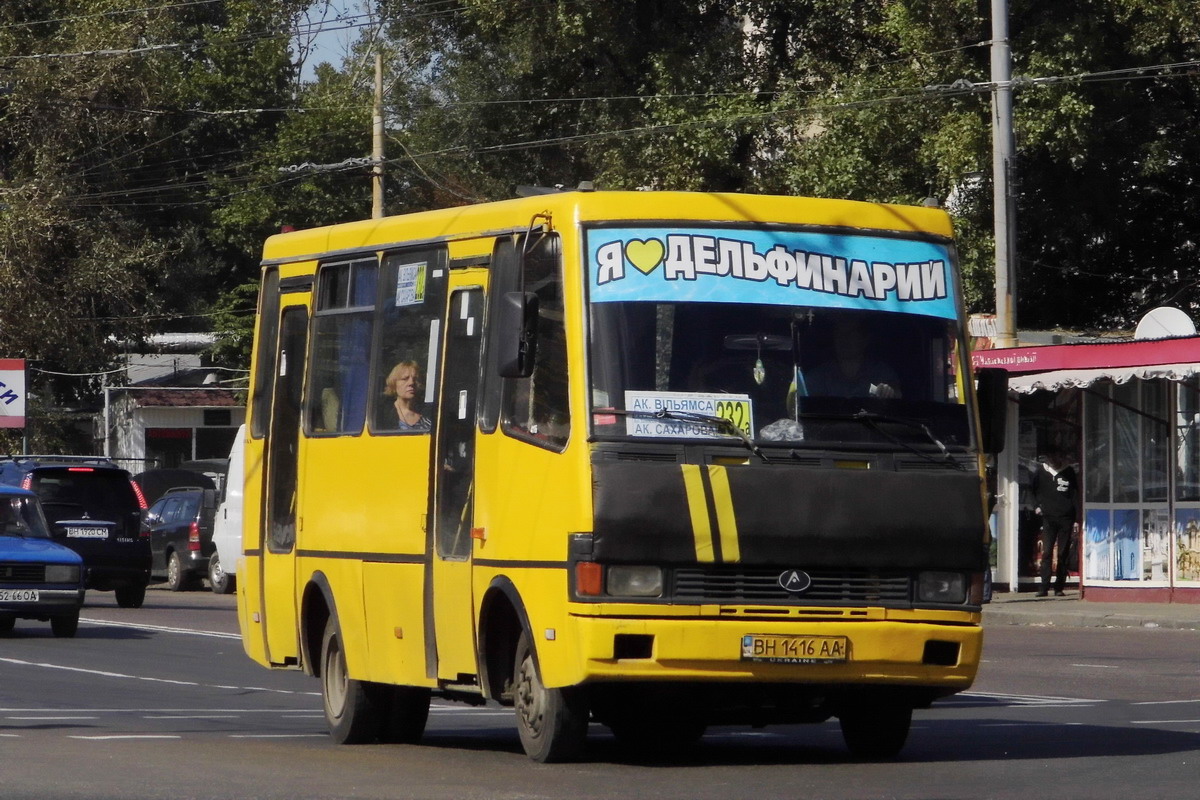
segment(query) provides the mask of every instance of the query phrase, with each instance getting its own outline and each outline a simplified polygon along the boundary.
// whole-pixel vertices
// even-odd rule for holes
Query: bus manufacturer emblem
[[[793,594],[798,594],[805,591],[811,586],[812,582],[811,577],[804,571],[792,569],[784,572],[779,576],[778,581],[779,585],[787,592]]]

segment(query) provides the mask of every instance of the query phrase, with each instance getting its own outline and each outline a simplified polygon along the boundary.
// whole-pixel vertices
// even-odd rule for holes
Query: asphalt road
[[[0,640],[0,796],[7,800],[238,798],[750,798],[989,798],[1174,798],[1194,796],[1200,771],[1200,632],[1132,629],[1054,629],[1007,626],[989,627],[981,676],[971,691],[917,712],[908,745],[897,762],[858,764],[847,755],[836,723],[757,730],[717,727],[682,758],[641,758],[620,749],[602,726],[593,726],[588,762],[568,765],[535,765],[522,754],[508,710],[436,703],[423,745],[334,746],[325,735],[317,682],[298,673],[265,671],[245,658],[235,631],[234,599],[200,592],[176,594],[152,589],[142,610],[119,609],[106,593],[90,593],[77,639],[54,639],[47,624],[19,621],[12,637]]]

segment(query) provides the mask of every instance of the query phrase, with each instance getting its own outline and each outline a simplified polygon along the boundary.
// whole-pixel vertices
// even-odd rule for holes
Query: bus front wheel
[[[872,760],[889,759],[895,757],[904,746],[911,726],[912,710],[911,706],[879,702],[857,705],[844,709],[838,716],[844,740],[852,755],[859,759]]]
[[[384,708],[378,687],[366,682],[349,678],[339,632],[332,616],[327,622],[322,639],[321,658],[321,676],[324,711],[331,738],[338,744],[357,744],[373,742],[379,737],[384,720]]]
[[[528,632],[522,632],[517,645],[514,668],[514,702],[520,739],[525,752],[532,760],[543,763],[568,761],[578,757],[582,751],[587,733],[589,714],[585,697],[580,690],[571,688],[555,689],[546,688],[542,682]]]

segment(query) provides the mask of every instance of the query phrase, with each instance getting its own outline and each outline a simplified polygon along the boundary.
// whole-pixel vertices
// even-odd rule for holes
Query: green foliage
[[[168,330],[215,329],[221,336],[213,357],[224,366],[245,369],[261,241],[285,226],[306,227],[365,218],[372,202],[365,158],[371,151],[373,54],[385,54],[387,146],[386,195],[389,213],[506,197],[520,184],[571,186],[588,179],[603,187],[768,192],[915,204],[932,195],[946,203],[955,218],[970,310],[987,311],[992,305],[991,113],[988,93],[990,21],[978,0],[642,0],[517,2],[488,0],[382,0],[368,4],[383,27],[366,26],[346,63],[320,67],[311,82],[300,83],[289,39],[310,4],[305,0],[229,0],[200,4],[155,0],[6,0],[0,4],[0,323],[0,354],[31,358],[39,369],[96,374],[111,366],[117,343]],[[1012,0],[1011,31],[1016,89],[1019,326],[1130,327],[1147,308],[1167,302],[1200,313],[1194,221],[1200,214],[1200,137],[1197,68],[1184,65],[1200,59],[1200,19],[1193,0],[1090,0],[1072,4]],[[94,396],[99,380],[41,377],[37,389],[47,402]]]
[[[0,353],[29,357],[42,369],[89,374],[109,368],[118,344],[158,331],[206,329],[208,306],[224,286],[235,285],[254,264],[253,252],[238,252],[213,224],[214,213],[233,191],[248,151],[274,139],[275,118],[253,109],[285,105],[294,75],[284,35],[302,2],[231,0],[217,3],[117,2],[110,0],[15,0],[0,7],[0,203],[0,274],[6,289],[0,296]],[[54,387],[56,394],[94,394],[96,380],[84,378]]]

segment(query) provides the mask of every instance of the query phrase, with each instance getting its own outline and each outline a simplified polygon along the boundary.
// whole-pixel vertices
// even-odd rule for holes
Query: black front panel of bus
[[[684,478],[687,465],[662,463],[594,463],[594,521],[592,558],[609,563],[696,564],[698,536],[714,543],[714,561],[811,569],[982,570],[984,525],[979,476],[973,472],[803,468],[780,465],[717,467],[724,475],[713,476],[708,467],[695,468],[690,494]],[[721,541],[736,537],[738,554],[721,553]],[[713,490],[713,484],[727,482],[729,495]]]

